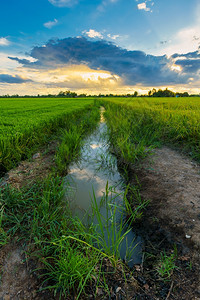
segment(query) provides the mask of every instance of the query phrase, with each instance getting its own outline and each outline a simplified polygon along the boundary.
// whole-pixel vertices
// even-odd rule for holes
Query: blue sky
[[[128,93],[137,90],[142,93],[153,87],[168,87],[173,89],[199,93],[200,79],[199,75],[200,63],[199,47],[200,43],[200,5],[199,0],[64,0],[7,0],[0,3],[1,16],[0,21],[0,94],[22,94],[55,93],[63,89],[89,93],[108,92]]]

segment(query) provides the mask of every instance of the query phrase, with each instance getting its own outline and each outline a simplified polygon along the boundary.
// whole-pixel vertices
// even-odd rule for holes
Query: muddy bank
[[[139,169],[136,170],[136,173],[139,177],[143,187],[141,192],[143,197],[151,199],[151,205],[155,207],[155,213],[164,226],[171,229],[176,235],[177,242],[183,243],[188,246],[193,246],[196,250],[200,249],[200,166],[175,151],[165,147],[163,148],[154,150],[152,157],[144,162]]]
[[[45,285],[41,279],[42,272],[36,271],[36,269],[42,266],[34,260],[27,257],[26,250],[27,252],[26,245],[17,241],[15,238],[12,242],[10,242],[5,246],[1,248],[0,255],[0,268],[1,274],[0,295],[0,299],[5,300],[12,300],[37,299],[56,299],[48,290],[44,290]]]
[[[54,169],[55,167],[55,162],[54,158],[58,144],[58,142],[56,141],[52,141],[44,148],[39,149],[39,151],[32,156],[32,159],[20,162],[18,166],[18,167],[15,168],[7,172],[0,182],[0,188],[4,186],[5,184],[9,184],[13,187],[19,189],[23,187],[24,186],[30,186],[37,182],[37,181],[42,180],[47,177],[48,177],[53,167]]]
[[[145,240],[145,253],[150,253],[150,258],[147,254],[145,259],[143,276],[148,282],[152,289],[154,296],[157,295],[158,299],[200,299],[200,232],[200,167],[194,162],[175,151],[165,147],[154,150],[151,156],[146,159],[138,166],[129,166],[129,177],[133,185],[139,180],[141,187],[141,194],[144,199],[150,199],[149,207],[145,210],[142,221],[134,225]],[[174,270],[169,282],[162,282],[158,277],[155,270],[161,250],[167,253],[172,253],[177,249],[176,267]]]

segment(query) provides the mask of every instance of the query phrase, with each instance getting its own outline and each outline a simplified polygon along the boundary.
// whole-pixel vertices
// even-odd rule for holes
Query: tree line
[[[170,90],[167,88],[163,90],[161,89],[156,90],[155,88],[151,89],[147,94],[139,95],[137,91],[132,92],[134,93],[123,94],[117,95],[119,94],[103,94],[101,93],[97,95],[88,95],[84,93],[80,94],[78,94],[69,90],[65,91],[61,91],[57,94],[49,94],[41,95],[39,94],[35,96],[31,95],[25,95],[21,96],[17,94],[11,95],[8,94],[0,96],[0,98],[19,98],[17,97],[24,98],[56,98],[54,97],[63,98],[75,98],[96,97],[185,97],[196,96],[200,96],[199,94],[195,95],[189,95],[187,91],[182,93],[178,92],[174,92]]]

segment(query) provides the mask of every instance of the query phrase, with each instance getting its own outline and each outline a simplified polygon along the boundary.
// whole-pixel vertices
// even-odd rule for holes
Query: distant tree
[[[63,97],[64,96],[64,92],[62,91],[60,91],[58,95],[58,97]]]
[[[66,98],[70,97],[68,98],[73,98],[77,97],[77,93],[69,91],[70,90],[68,90],[64,92],[62,91],[61,90],[57,96],[60,97],[68,97]]]
[[[185,92],[181,93],[176,93],[176,97],[189,97],[189,96],[188,92]]]
[[[175,97],[175,93],[174,92],[169,90],[166,88],[165,90],[159,89],[157,92],[156,89],[151,89],[153,90],[148,92],[148,96],[157,97]]]

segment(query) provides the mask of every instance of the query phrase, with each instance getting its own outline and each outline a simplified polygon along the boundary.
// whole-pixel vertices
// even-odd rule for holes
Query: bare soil
[[[145,251],[155,255],[155,259],[146,259],[144,275],[154,291],[154,295],[157,295],[158,299],[184,299],[188,300],[195,299],[200,299],[200,200],[200,166],[188,158],[178,152],[167,147],[154,150],[152,156],[148,157],[140,166],[136,168],[132,166],[129,170],[129,175],[134,184],[136,175],[141,185],[141,194],[144,199],[149,199],[150,203],[145,212],[141,223],[137,224],[139,231],[143,236],[145,240]],[[174,251],[174,244],[178,251],[177,266],[169,283],[158,284],[159,280],[155,274],[155,270],[156,258],[158,258],[161,251],[165,250],[169,253]],[[151,269],[150,273],[147,269]]]
[[[39,180],[46,178],[50,173],[53,167],[55,166],[54,161],[54,157],[56,150],[57,144],[59,144],[55,141],[51,141],[53,142],[49,143],[46,149],[40,149],[40,151],[32,156],[32,159],[20,162],[18,166],[15,168],[9,171],[4,177],[4,179],[0,186],[0,187],[6,184],[10,184],[14,187],[18,189],[19,189],[24,186],[30,185],[30,186]]]
[[[34,288],[35,284],[35,280],[28,275],[27,265],[24,261],[25,257],[23,251],[20,247],[13,246],[15,245],[8,244],[2,249],[0,253],[1,257],[0,256],[1,262],[2,274],[0,290],[0,299],[27,299],[27,295],[33,297],[35,296],[36,292]]]
[[[5,300],[10,300],[41,299],[47,299],[49,300],[54,299],[51,294],[47,290],[43,290],[43,286],[41,278],[38,276],[39,272],[34,271],[40,264],[36,265],[35,261],[26,257],[26,253],[24,245],[20,243],[15,239],[15,241],[13,241],[1,248],[0,255],[0,270],[1,274],[0,295],[0,299]]]
[[[180,233],[175,237],[187,245],[192,244],[196,250],[200,248],[200,166],[177,152],[166,147],[154,150],[154,154],[151,160],[147,164],[143,165],[143,171],[142,176],[143,188],[142,193],[145,198],[149,198],[153,201],[156,201],[158,211],[157,216],[160,220],[166,220],[166,226],[170,226]]]

